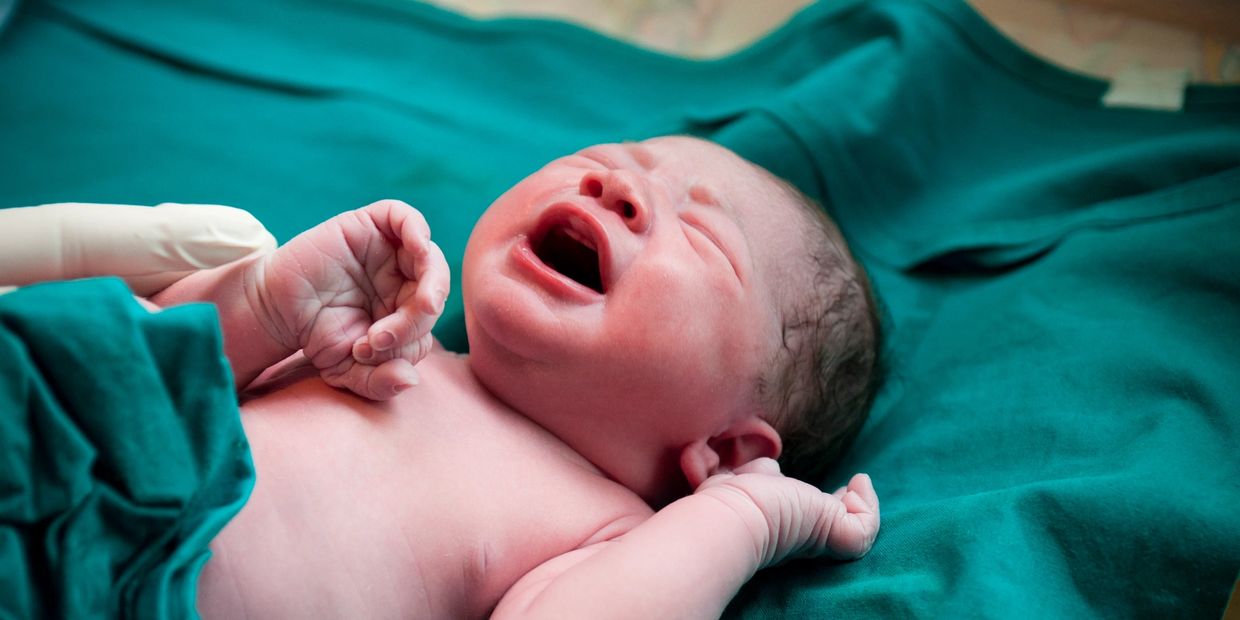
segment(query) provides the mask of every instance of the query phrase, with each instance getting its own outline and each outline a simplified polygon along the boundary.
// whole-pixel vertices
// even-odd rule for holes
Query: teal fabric
[[[90,280],[28,287],[0,297],[0,618],[193,618],[197,576],[208,555],[207,544],[244,503],[255,481],[214,310],[207,305],[183,306],[152,315],[138,305],[120,280]]]
[[[283,240],[333,214],[386,196],[406,200],[425,212],[456,273],[472,222],[501,191],[551,158],[595,142],[686,132],[713,138],[789,179],[824,203],[872,274],[886,311],[888,380],[853,451],[822,485],[831,489],[859,469],[871,473],[883,499],[883,530],[872,554],[855,563],[802,562],[765,572],[745,587],[727,613],[732,617],[921,616],[1218,616],[1240,568],[1240,285],[1240,93],[1236,87],[1190,86],[1180,113],[1106,108],[1100,103],[1106,83],[1052,67],[1017,48],[958,0],[831,0],[810,7],[773,35],[728,58],[698,63],[637,49],[567,24],[530,20],[474,21],[405,0],[313,0],[264,2],[28,0],[0,38],[0,128],[0,207],[66,200],[151,204],[166,201],[231,203],[256,214]],[[459,290],[454,292],[437,334],[451,346],[463,344]]]

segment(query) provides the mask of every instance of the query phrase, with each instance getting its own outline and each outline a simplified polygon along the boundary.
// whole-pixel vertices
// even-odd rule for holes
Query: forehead
[[[683,136],[669,136],[649,139],[642,142],[625,144],[637,162],[651,169],[657,167],[670,173],[677,173],[709,183],[726,185],[730,189],[757,189],[765,180],[755,166],[724,147],[705,140]]]
[[[649,169],[657,168],[661,174],[676,178],[685,184],[687,190],[710,194],[725,207],[742,217],[753,215],[769,218],[777,213],[781,217],[788,215],[788,207],[795,207],[791,198],[773,175],[729,150],[712,142],[684,136],[670,136],[650,139],[640,143],[626,143],[633,159]]]

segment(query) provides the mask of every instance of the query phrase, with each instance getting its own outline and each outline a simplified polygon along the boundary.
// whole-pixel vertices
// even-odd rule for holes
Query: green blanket
[[[255,480],[213,308],[205,305],[183,306],[152,315],[138,305],[120,280],[92,280],[72,283],[33,286],[0,297],[0,618],[192,618],[197,576],[207,557],[207,544],[242,506]]]
[[[832,488],[858,469],[872,474],[883,501],[883,531],[870,556],[853,563],[803,562],[765,572],[747,586],[727,612],[735,617],[920,616],[1218,616],[1240,569],[1240,246],[1240,88],[1190,86],[1178,112],[1104,107],[1106,83],[1057,69],[1016,48],[958,0],[832,0],[810,7],[774,34],[732,57],[698,63],[640,50],[566,24],[531,20],[474,21],[405,0],[167,1],[28,0],[0,37],[0,132],[0,207],[66,200],[150,204],[166,201],[220,203],[248,208],[283,240],[335,213],[384,197],[404,199],[423,211],[456,271],[472,222],[502,190],[549,159],[591,143],[682,132],[711,137],[788,178],[825,204],[870,270],[886,307],[888,380],[853,451],[823,485]],[[455,290],[437,334],[450,345],[463,345],[459,291]]]

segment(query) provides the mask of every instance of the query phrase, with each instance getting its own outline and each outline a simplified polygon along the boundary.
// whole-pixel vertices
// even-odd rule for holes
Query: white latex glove
[[[197,270],[218,266],[254,253],[274,251],[277,241],[249,212],[226,206],[164,203],[153,208],[140,206],[79,203],[63,203],[0,210],[0,290],[38,282],[110,275],[122,277],[137,296],[149,296]]]

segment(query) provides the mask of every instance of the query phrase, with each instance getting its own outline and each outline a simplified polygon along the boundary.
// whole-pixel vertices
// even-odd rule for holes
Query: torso
[[[543,562],[647,517],[651,511],[635,494],[613,482],[552,435],[492,398],[474,379],[463,358],[437,351],[417,365],[422,382],[388,403],[372,403],[327,386],[316,377],[298,378],[242,406],[242,417],[257,471],[257,482],[249,502],[210,545],[213,554],[199,581],[198,608],[204,617],[297,617],[438,618],[485,617],[516,580]]]

